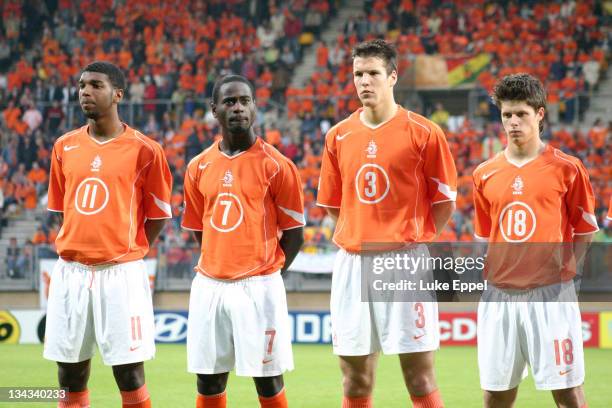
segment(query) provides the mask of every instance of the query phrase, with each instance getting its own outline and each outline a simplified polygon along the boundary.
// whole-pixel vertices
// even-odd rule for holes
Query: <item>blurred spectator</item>
[[[37,245],[45,244],[48,242],[47,237],[42,227],[43,226],[41,226],[37,228],[37,229],[31,240],[32,244]]]
[[[42,195],[47,188],[47,172],[39,166],[38,162],[33,162],[32,169],[28,173],[28,178],[34,185],[36,189],[38,195]]]
[[[430,119],[435,123],[442,127],[444,129],[448,129],[448,123],[450,115],[448,111],[444,109],[442,103],[438,102],[435,105],[435,111],[431,114]]]
[[[54,100],[49,108],[48,106],[45,114],[47,130],[50,135],[55,136],[62,131],[65,117],[63,110],[60,106],[59,101]]]
[[[9,241],[9,245],[7,249],[6,256],[7,273],[10,278],[15,279],[19,279],[24,277],[26,272],[27,260],[25,255],[22,250],[18,245],[16,237],[11,237]]]
[[[41,125],[43,121],[43,117],[39,110],[35,106],[33,102],[28,105],[28,109],[24,113],[22,119],[28,126],[29,132],[33,132],[38,129]]]

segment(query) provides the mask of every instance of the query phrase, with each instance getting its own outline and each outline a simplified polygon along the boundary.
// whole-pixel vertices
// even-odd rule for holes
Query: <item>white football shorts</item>
[[[366,272],[371,274],[372,270],[362,271],[362,265],[373,265],[373,257],[393,257],[397,254],[404,254],[416,258],[423,258],[429,255],[426,245],[417,245],[410,248],[384,254],[364,255],[349,253],[342,249],[338,252],[334,262],[330,305],[333,349],[334,354],[344,356],[358,356],[367,355],[380,351],[386,354],[399,354],[432,351],[439,348],[440,339],[437,301],[406,301],[407,297],[403,294],[382,292],[374,296],[390,297],[396,300],[388,301],[363,301],[362,293],[362,278]],[[418,278],[411,277],[411,281],[432,280],[432,271],[426,268],[415,272]]]
[[[537,390],[553,390],[571,388],[583,384],[585,376],[582,330],[582,321],[577,301],[540,301],[536,302],[514,301],[513,299],[537,298],[543,300],[542,293],[547,288],[539,288],[528,291],[510,291],[493,288],[487,296],[487,301],[480,302],[478,309],[478,356],[481,386],[484,390],[495,391],[503,391],[515,388],[527,374],[527,364],[531,368]],[[571,296],[573,286],[562,284]]]
[[[140,260],[118,264],[95,266],[89,266],[74,262],[69,262],[59,259],[55,265],[51,277],[47,310],[44,349],[43,355],[46,359],[68,363],[75,363],[90,359],[94,353],[94,346],[97,342],[104,364],[113,366],[139,362],[152,359],[155,354],[153,305],[149,279],[144,261]]]
[[[294,368],[289,318],[284,283],[281,274],[277,272],[269,275],[256,276],[234,281],[212,279],[198,272],[192,282],[189,307],[187,346],[188,372],[202,374],[215,374],[228,372],[235,368],[236,376],[265,377],[276,376]]]

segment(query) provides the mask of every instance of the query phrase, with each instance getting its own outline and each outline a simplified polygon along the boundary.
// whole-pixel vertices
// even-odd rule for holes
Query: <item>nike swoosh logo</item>
[[[130,347],[129,349],[130,351],[134,351],[140,348],[142,346],[138,346],[136,347]]]
[[[199,163],[198,168],[201,170],[205,169],[207,166],[211,164],[211,162],[208,162],[204,164],[200,164]]]
[[[263,364],[267,364],[273,361],[273,359],[270,359],[268,360],[265,359],[263,360],[262,361]]]
[[[413,337],[414,340],[417,340],[423,337],[424,335],[425,337],[425,333],[422,334],[417,336],[416,335],[414,336]]]
[[[67,151],[65,152],[78,148],[79,146],[79,145],[76,145],[72,146],[64,146],[64,151]]]
[[[341,140],[343,139],[352,133],[352,131],[349,131],[342,135],[338,135],[336,136],[336,140]]]
[[[500,170],[495,170],[491,172],[486,174],[483,174],[482,179],[483,180],[485,180],[489,178],[494,174],[498,172]]]
[[[559,371],[559,375],[561,375],[562,376],[567,374],[573,370],[571,369],[564,371]]]

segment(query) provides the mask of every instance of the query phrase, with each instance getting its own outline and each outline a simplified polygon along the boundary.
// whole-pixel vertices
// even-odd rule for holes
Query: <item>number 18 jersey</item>
[[[573,243],[573,235],[590,234],[598,230],[594,209],[595,203],[593,191],[586,170],[580,160],[547,145],[543,152],[533,160],[519,167],[506,159],[504,151],[482,164],[474,171],[475,236],[487,239],[491,243],[487,260],[487,278],[499,287],[526,288],[542,286],[570,279],[575,275],[575,267],[568,263],[574,262],[565,258],[561,260],[565,265],[555,265],[551,256],[563,249],[571,250],[571,245],[564,246],[560,243]]]

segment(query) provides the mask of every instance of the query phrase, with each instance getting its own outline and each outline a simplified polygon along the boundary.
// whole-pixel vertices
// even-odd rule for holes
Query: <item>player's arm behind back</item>
[[[281,270],[281,275],[285,275],[289,267],[297,255],[304,241],[303,232],[304,230],[302,226],[297,228],[289,229],[283,231],[282,236],[279,243],[285,255],[285,263]]]
[[[304,214],[304,202],[302,185],[297,168],[293,162],[283,156],[281,161],[279,159],[280,170],[277,176],[273,178],[271,189],[274,201],[276,205],[278,217],[278,226],[282,233],[279,244],[285,256],[285,262],[281,269],[281,275],[284,276],[289,267],[297,255],[304,241],[303,232],[305,223]]]

